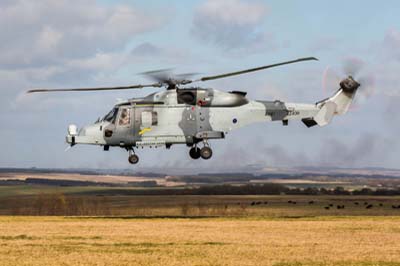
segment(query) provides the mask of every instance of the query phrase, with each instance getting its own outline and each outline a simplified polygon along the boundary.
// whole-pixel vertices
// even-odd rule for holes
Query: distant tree
[[[307,187],[307,188],[303,190],[304,194],[309,195],[316,195],[320,194],[320,190],[319,192],[318,188],[314,187]]]
[[[342,187],[337,187],[333,190],[333,194],[336,195],[349,195],[350,193],[350,192],[346,190]]]
[[[353,191],[353,194],[356,195],[372,195],[373,193],[372,189],[368,188],[364,188],[360,190],[357,190]]]

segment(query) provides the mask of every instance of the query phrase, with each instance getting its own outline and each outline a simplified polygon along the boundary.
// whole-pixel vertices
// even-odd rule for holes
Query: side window
[[[118,124],[121,126],[126,126],[130,125],[130,109],[128,108],[121,108],[121,110]]]
[[[157,126],[158,124],[158,116],[157,112],[145,111],[144,110],[141,114],[141,125],[142,127],[146,127]]]

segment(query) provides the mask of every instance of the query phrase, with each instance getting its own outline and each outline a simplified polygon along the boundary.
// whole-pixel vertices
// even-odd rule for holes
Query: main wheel
[[[212,152],[211,148],[207,147],[203,147],[200,151],[200,155],[203,159],[207,160],[211,158],[212,156]]]
[[[194,147],[190,149],[189,154],[192,159],[199,159],[201,157],[200,150],[198,147]]]
[[[133,164],[137,164],[139,161],[139,157],[135,154],[131,155],[128,157],[128,159],[129,163]]]

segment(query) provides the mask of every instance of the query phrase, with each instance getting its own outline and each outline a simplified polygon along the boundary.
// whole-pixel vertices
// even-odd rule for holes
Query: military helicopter
[[[167,88],[142,98],[132,98],[116,104],[109,113],[94,123],[83,127],[79,131],[76,125],[69,125],[66,141],[71,147],[80,144],[101,145],[106,152],[111,147],[120,147],[128,151],[128,161],[132,164],[138,164],[139,158],[134,151],[139,148],[150,147],[164,147],[168,149],[175,144],[185,144],[190,148],[189,154],[192,159],[210,159],[213,153],[208,140],[224,139],[228,132],[253,123],[259,122],[281,121],[285,127],[290,120],[301,120],[307,127],[324,126],[330,123],[335,115],[345,114],[349,108],[360,84],[350,76],[340,82],[338,91],[331,97],[313,104],[291,103],[285,103],[279,100],[271,101],[251,100],[246,97],[246,92],[240,91],[234,91],[226,92],[210,88],[192,87],[186,86],[193,83],[210,81],[300,62],[319,60],[313,56],[235,72],[212,76],[207,76],[194,80],[188,78],[194,74],[170,76],[164,71],[145,72],[157,82],[152,84],[124,86],[120,87],[88,88],[56,89],[36,89],[28,91],[28,93],[97,91],[141,89],[150,87]]]

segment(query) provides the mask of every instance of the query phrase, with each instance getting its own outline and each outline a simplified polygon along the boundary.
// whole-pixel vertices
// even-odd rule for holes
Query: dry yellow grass
[[[400,265],[400,217],[335,217],[292,219],[245,218],[185,219],[111,219],[89,218],[35,217],[0,217],[0,265],[164,265],[274,265],[278,266],[301,265],[385,265],[389,266]]]

